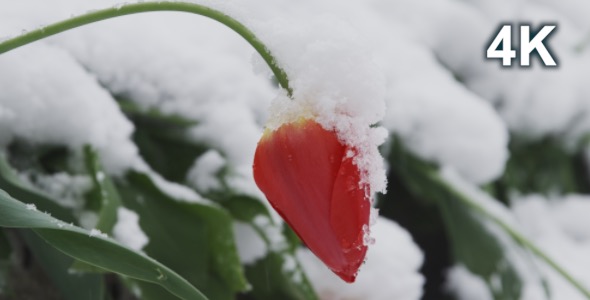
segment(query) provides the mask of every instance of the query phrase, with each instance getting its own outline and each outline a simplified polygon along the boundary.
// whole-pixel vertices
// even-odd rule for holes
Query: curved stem
[[[0,42],[0,54],[4,53],[17,48],[42,39],[77,27],[96,22],[121,16],[147,12],[160,11],[175,11],[192,13],[204,16],[215,20],[225,25],[243,37],[261,55],[272,71],[281,87],[285,89],[290,97],[292,96],[292,90],[289,84],[288,78],[284,70],[278,66],[276,59],[262,42],[244,25],[235,19],[219,11],[198,4],[182,2],[147,2],[143,3],[126,4],[119,7],[114,7],[90,12],[34,30],[22,35],[12,38]]]
[[[570,274],[553,259],[531,241],[522,234],[493,213],[487,210],[481,205],[463,193],[458,190],[450,184],[441,176],[439,172],[434,170],[428,172],[428,176],[433,180],[444,186],[455,195],[457,199],[458,199],[471,208],[487,217],[500,227],[513,239],[518,243],[527,248],[562,276],[582,294],[588,299],[590,299],[590,290]]]

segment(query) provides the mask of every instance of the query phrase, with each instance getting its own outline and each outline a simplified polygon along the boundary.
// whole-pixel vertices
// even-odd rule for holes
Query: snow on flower
[[[333,271],[347,282],[353,282],[366,254],[372,201],[371,196],[377,192],[384,192],[386,183],[383,162],[377,147],[384,142],[388,132],[380,127],[371,127],[383,118],[385,105],[384,100],[385,83],[383,75],[367,48],[360,43],[362,39],[350,25],[331,15],[320,15],[302,23],[282,17],[257,22],[249,20],[260,39],[264,41],[288,75],[293,94],[280,93],[272,103],[265,132],[258,144],[254,160],[254,175],[256,182],[271,204],[315,254]]]

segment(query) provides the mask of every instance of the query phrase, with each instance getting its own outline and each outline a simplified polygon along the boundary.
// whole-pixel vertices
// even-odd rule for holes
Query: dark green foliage
[[[187,202],[183,199],[175,199],[159,190],[149,177],[143,174],[132,172],[125,179],[117,184],[125,206],[141,215],[140,226],[150,239],[149,244],[143,249],[147,254],[157,259],[177,272],[200,289],[212,299],[231,299],[235,293],[245,290],[247,286],[239,260],[233,239],[230,215],[221,208],[204,202],[192,203]]]
[[[134,124],[136,129],[132,138],[139,148],[141,155],[151,167],[166,179],[176,182],[183,182],[188,171],[197,157],[208,149],[207,145],[200,144],[193,141],[188,137],[188,129],[198,123],[176,116],[163,114],[155,110],[150,110],[146,111],[139,108],[132,102],[125,100],[120,100],[119,103],[122,109]]]
[[[570,193],[589,192],[588,187],[589,178],[582,155],[583,149],[565,149],[562,142],[553,138],[547,138],[537,141],[521,141],[513,138],[509,146],[511,155],[507,163],[505,172],[495,185],[496,196],[505,202],[509,201],[509,193],[516,191],[524,194],[531,193],[540,193],[545,195]]]

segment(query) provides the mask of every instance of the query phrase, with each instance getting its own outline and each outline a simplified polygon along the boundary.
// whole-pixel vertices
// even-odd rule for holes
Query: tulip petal
[[[353,162],[352,157],[346,157],[348,148],[340,142],[335,132],[324,129],[317,122],[307,119],[303,119],[297,122],[285,124],[274,131],[265,133],[258,145],[254,160],[254,177],[257,184],[264,193],[273,207],[291,227],[314,254],[320,258],[328,267],[347,282],[353,282],[366,253],[366,248],[363,244],[364,231],[363,226],[368,224],[370,204],[365,193],[365,187],[360,187],[360,172]]]
[[[343,160],[334,185],[331,201],[331,224],[341,244],[343,250],[348,262],[348,269],[338,270],[332,270],[343,278],[346,276],[353,277],[344,280],[349,282],[354,281],[357,271],[363,262],[367,251],[367,247],[364,243],[365,234],[368,229],[370,210],[370,200],[368,196],[368,190],[369,188],[367,184],[361,185],[360,174],[358,168],[354,165],[352,157],[348,157]]]

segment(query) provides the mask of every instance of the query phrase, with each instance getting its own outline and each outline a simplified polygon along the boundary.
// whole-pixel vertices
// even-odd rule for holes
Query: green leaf
[[[63,221],[68,223],[75,222],[75,219],[70,211],[60,205],[55,201],[40,193],[31,187],[24,184],[21,181],[9,164],[4,154],[0,153],[0,188],[10,194],[19,199],[26,199],[27,202],[35,205],[39,210],[50,213],[50,214]]]
[[[98,222],[95,228],[106,233],[111,233],[113,228],[117,221],[117,213],[118,209],[121,205],[121,199],[111,178],[107,176],[101,165],[97,152],[93,150],[90,146],[86,146],[84,150],[87,169],[94,185],[93,189],[90,193],[92,198],[98,200],[99,206]]]
[[[284,253],[270,252],[267,256],[251,265],[246,266],[246,272],[249,280],[253,287],[251,294],[255,299],[265,299],[269,300],[278,299],[296,299],[307,300],[318,299],[305,276],[298,265],[296,269],[287,271],[284,268],[286,263],[285,260],[286,257]],[[294,260],[296,258],[290,257]]]
[[[264,299],[268,300],[279,299],[293,299],[308,300],[319,299],[316,294],[298,262],[296,262],[295,269],[291,270],[285,270],[286,259],[295,260],[293,256],[288,257],[289,254],[277,252],[270,252],[267,256],[251,265],[246,266],[246,273],[250,282],[253,287],[251,293],[256,299]]]
[[[142,281],[130,280],[130,284],[134,285],[136,289],[139,289],[141,297],[141,300],[154,300],[167,299],[171,299],[168,292],[160,286],[147,282]],[[215,299],[214,297],[210,299]],[[176,299],[178,298],[173,298]]]
[[[59,289],[64,299],[69,300],[77,300],[81,299],[90,300],[103,300],[105,296],[105,290],[102,276],[94,274],[83,274],[70,272],[68,267],[72,264],[73,259],[52,247],[35,233],[29,230],[19,230],[36,260],[41,266],[46,274]]]
[[[154,183],[149,176],[141,173],[130,172],[125,181],[117,182],[125,206],[140,214],[140,226],[149,238],[150,242],[144,249],[146,253],[164,263],[183,276],[213,299],[234,299],[235,293],[246,290],[248,286],[239,259],[233,237],[232,219],[224,209],[212,203],[202,202],[192,203],[179,199],[175,199],[160,190]]]
[[[46,214],[33,209],[29,206],[13,198],[4,191],[0,191],[0,227],[21,228],[31,228],[49,244],[68,255],[89,264],[123,275],[140,280],[155,283],[182,299],[190,300],[197,299],[207,299],[203,294],[183,278],[167,267],[149,257],[142,255],[122,246],[111,239],[99,237],[84,229],[67,224]]]
[[[87,196],[88,200],[87,206],[94,207],[98,210],[98,220],[95,228],[107,234],[111,234],[113,228],[117,221],[117,213],[118,209],[121,205],[121,201],[117,190],[111,179],[102,168],[97,152],[89,146],[85,146],[84,151],[85,161],[88,173],[92,180],[94,186]],[[80,272],[88,272],[101,273],[105,271],[103,270],[76,260],[72,266],[73,270]]]
[[[264,204],[258,200],[249,196],[243,195],[227,195],[224,201],[220,201],[220,204],[224,206],[232,215],[236,219],[243,222],[253,223],[254,219],[258,216],[262,216],[270,220],[269,222],[273,223],[270,214]]]

